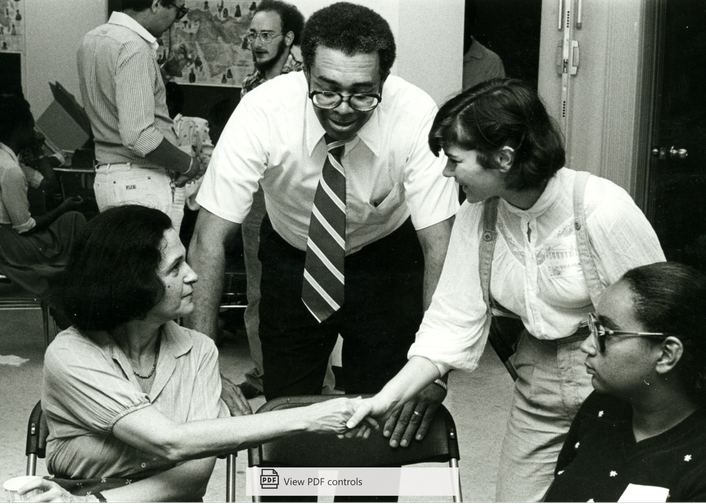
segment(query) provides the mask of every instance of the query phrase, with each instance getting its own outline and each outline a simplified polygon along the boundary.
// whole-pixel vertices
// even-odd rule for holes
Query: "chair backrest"
[[[41,401],[38,401],[34,407],[29,417],[26,442],[27,469],[26,475],[36,475],[37,458],[46,458],[46,443],[49,433],[47,422],[42,410]]]
[[[248,449],[249,466],[334,467],[392,467],[427,462],[445,462],[460,459],[455,424],[451,415],[444,406],[440,404],[428,432],[423,441],[413,441],[407,448],[390,448],[389,438],[385,438],[379,433],[374,433],[367,439],[341,439],[330,435],[302,434],[289,436]],[[259,409],[257,413],[306,405],[342,396],[304,396],[282,397],[269,401]]]
[[[0,272],[0,311],[11,310],[16,310],[39,309],[42,311],[42,317],[45,346],[49,345],[51,337],[49,310],[47,303],[13,283],[8,277]],[[56,334],[56,324],[54,324],[54,329],[53,333]]]

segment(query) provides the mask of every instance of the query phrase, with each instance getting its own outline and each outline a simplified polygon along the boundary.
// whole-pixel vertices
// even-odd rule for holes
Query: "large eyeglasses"
[[[259,38],[262,43],[268,45],[273,42],[274,39],[284,34],[281,32],[276,34],[273,32],[267,31],[263,31],[258,33],[253,31],[248,33],[246,37],[251,44],[255,42],[255,40]]]
[[[178,6],[175,4],[173,4],[169,7],[173,7],[177,10],[176,16],[176,20],[180,20],[181,19],[188,13],[189,9],[184,5]]]
[[[334,109],[339,106],[342,102],[347,102],[352,109],[359,111],[366,112],[375,109],[381,101],[381,95],[373,93],[360,93],[345,96],[341,93],[329,91],[311,91],[309,97],[315,106],[322,109]]]
[[[588,318],[588,326],[591,334],[598,344],[599,349],[602,354],[606,349],[605,341],[607,336],[618,336],[626,338],[639,337],[663,339],[669,336],[664,333],[636,332],[632,331],[613,330],[604,327],[598,320],[594,313],[589,313]]]

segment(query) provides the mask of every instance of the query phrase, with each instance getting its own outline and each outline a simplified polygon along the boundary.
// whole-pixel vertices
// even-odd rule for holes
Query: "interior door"
[[[647,184],[647,213],[659,237],[668,260],[678,261],[706,270],[706,90],[706,29],[706,3],[702,0],[666,0],[661,67],[657,109],[658,126],[651,149],[654,157]]]

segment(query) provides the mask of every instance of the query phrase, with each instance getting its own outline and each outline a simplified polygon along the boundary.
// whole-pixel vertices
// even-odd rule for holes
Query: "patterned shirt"
[[[178,145],[166,104],[166,91],[156,56],[157,41],[149,32],[130,16],[120,12],[114,12],[107,23],[98,27],[86,34],[77,55],[81,94],[86,111],[89,117],[95,141],[96,158],[99,164],[116,163],[136,163],[143,167],[162,168],[147,161],[145,156],[156,149],[165,138],[173,144]]]
[[[180,148],[190,148],[187,152],[193,151],[198,158],[202,166],[208,166],[214,148],[209,133],[208,121],[199,117],[189,117],[178,114],[173,118],[174,124],[174,129],[178,138]],[[186,204],[190,209],[196,211],[201,207],[194,201],[202,181],[202,177],[195,180],[191,180],[186,184],[185,189]]]
[[[699,409],[674,427],[658,435],[636,442],[632,425],[632,407],[630,403],[609,395],[595,392],[588,397],[575,417],[557,462],[554,481],[546,496],[546,501],[611,502],[704,502],[706,498],[706,433],[703,428],[706,421],[706,411]]]
[[[268,80],[263,72],[257,70],[245,78],[242,85],[241,94],[241,98],[247,94],[247,93]],[[290,52],[282,70],[281,74],[286,74],[295,71],[301,71],[303,67],[302,62],[296,60],[292,53]]]

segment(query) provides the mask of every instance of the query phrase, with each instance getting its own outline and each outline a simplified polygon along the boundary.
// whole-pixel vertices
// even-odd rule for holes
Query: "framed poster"
[[[254,71],[252,56],[246,36],[257,4],[255,1],[226,0],[186,0],[185,4],[189,11],[184,18],[178,21],[161,37],[158,58],[161,63],[166,60],[171,52],[183,44],[188,62],[182,71],[182,75],[174,79],[178,84],[216,86],[239,87],[245,77]]]
[[[10,52],[23,53],[25,49],[25,21],[24,4],[25,0],[0,0],[0,52]]]

